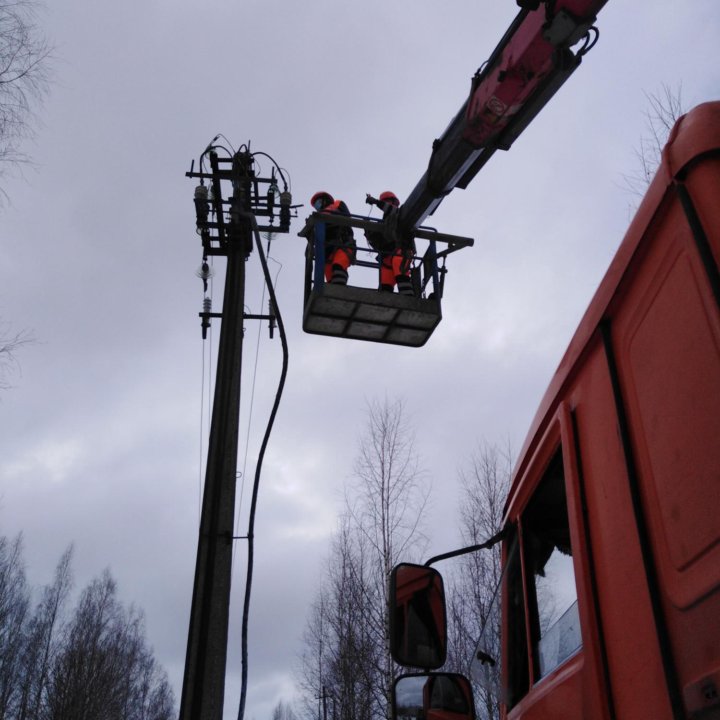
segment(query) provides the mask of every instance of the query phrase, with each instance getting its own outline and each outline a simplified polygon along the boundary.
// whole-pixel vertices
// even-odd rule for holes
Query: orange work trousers
[[[326,282],[330,282],[332,275],[332,265],[340,265],[346,271],[351,264],[352,256],[350,251],[344,248],[337,248],[329,256],[326,261],[324,269]]]
[[[409,275],[410,259],[406,257],[405,253],[402,249],[398,249],[392,254],[383,255],[380,270],[380,281],[381,285],[395,286],[397,275]]]

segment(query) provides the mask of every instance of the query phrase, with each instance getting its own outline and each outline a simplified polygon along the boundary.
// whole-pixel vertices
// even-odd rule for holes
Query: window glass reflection
[[[581,647],[581,639],[576,590],[572,557],[555,550],[551,556],[545,568],[545,577],[537,576],[540,635],[537,645],[537,654],[539,666],[539,677],[543,677],[557,667]]]
[[[521,521],[534,671],[534,680],[539,680],[557,667],[581,647],[581,639],[567,505],[564,470],[561,451],[557,450],[522,516]]]

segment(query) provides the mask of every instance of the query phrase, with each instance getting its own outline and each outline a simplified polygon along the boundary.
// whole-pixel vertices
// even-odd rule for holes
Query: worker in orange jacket
[[[390,237],[386,232],[368,231],[366,236],[371,247],[380,254],[380,291],[392,292],[396,283],[400,294],[413,296],[414,292],[410,276],[411,263],[415,253],[415,249],[413,240],[407,241],[397,237]],[[377,199],[367,194],[366,203],[375,205],[381,209],[385,218],[398,210],[400,203],[396,195],[390,191],[384,191]]]
[[[355,257],[356,245],[352,228],[348,226],[334,225],[328,221],[325,230],[325,279],[327,283],[346,285],[348,281],[348,268],[354,261]],[[336,200],[328,193],[323,190],[314,194],[311,199],[312,208],[319,212],[349,215],[349,209],[343,200]]]

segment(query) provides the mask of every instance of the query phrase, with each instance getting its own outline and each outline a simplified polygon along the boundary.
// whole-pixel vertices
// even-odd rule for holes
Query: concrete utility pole
[[[212,314],[207,305],[201,314],[204,338],[212,317],[222,317],[213,408],[209,442],[185,669],[179,719],[184,720],[222,720],[225,683],[233,543],[243,336],[243,323],[246,318],[269,319],[272,331],[274,316],[244,315],[245,267],[253,246],[253,236],[256,230],[255,219],[259,214],[274,218],[276,194],[280,196],[280,224],[259,229],[288,232],[290,222],[290,194],[278,191],[274,171],[271,179],[255,177],[253,157],[247,146],[228,158],[219,158],[214,147],[210,147],[201,155],[200,172],[188,171],[187,176],[200,178],[201,183],[195,190],[197,228],[203,243],[203,268],[207,268],[207,256],[220,255],[227,257],[225,286],[222,313]],[[229,180],[232,190],[227,200],[223,199],[223,186]],[[203,172],[203,160],[208,155],[211,173]],[[259,194],[259,183],[269,183],[268,193]],[[205,179],[210,181],[211,195],[205,186]]]

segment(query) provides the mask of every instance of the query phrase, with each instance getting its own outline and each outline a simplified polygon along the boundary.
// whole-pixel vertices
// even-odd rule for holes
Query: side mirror
[[[442,578],[435,569],[419,565],[409,564],[400,564],[392,570],[390,588],[390,648],[393,659],[400,665],[433,669],[440,668],[446,661],[447,634],[444,590]]]
[[[475,720],[476,716],[471,685],[467,678],[459,674],[430,673],[399,676],[393,685],[392,708],[392,720],[411,720],[415,718],[419,720]]]

